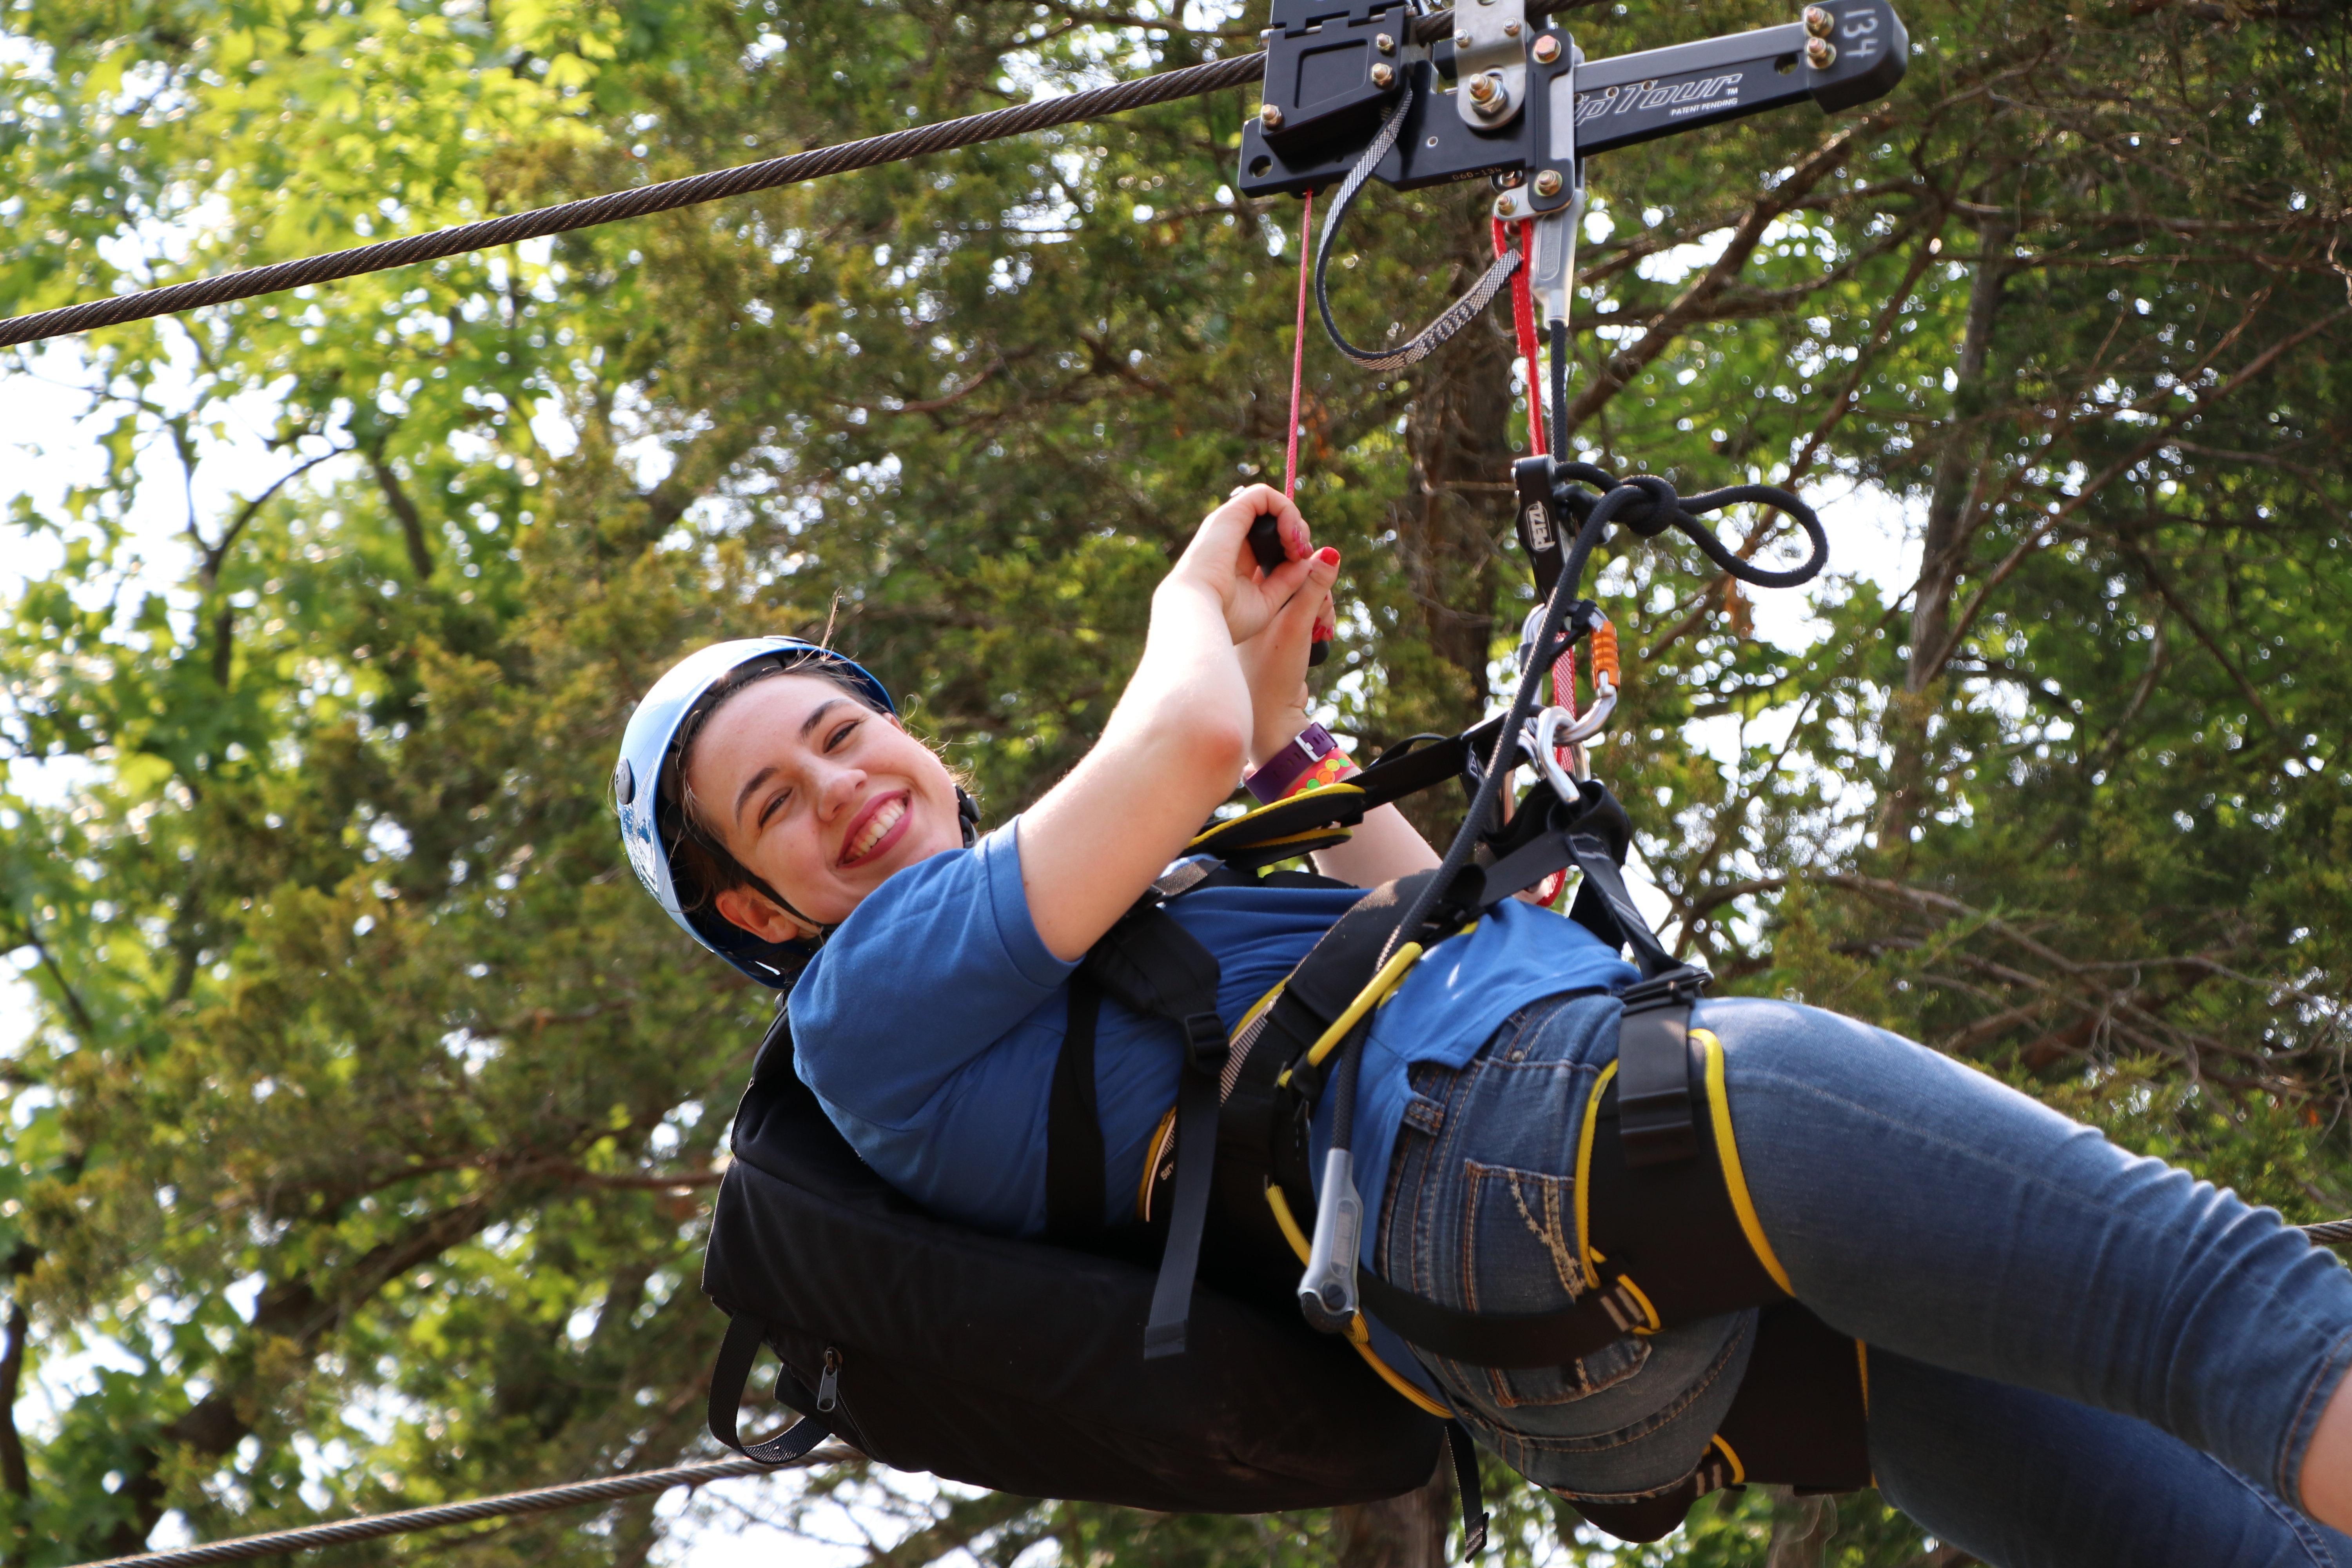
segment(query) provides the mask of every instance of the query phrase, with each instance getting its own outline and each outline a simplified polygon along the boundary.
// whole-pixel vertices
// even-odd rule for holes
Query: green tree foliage
[[[135,1550],[168,1510],[207,1536],[664,1462],[698,1451],[699,1382],[719,1324],[694,1288],[703,1210],[767,998],[681,942],[629,883],[602,793],[629,703],[682,647],[722,635],[825,629],[887,675],[1002,818],[1045,786],[1097,731],[1139,642],[1150,588],[1207,503],[1280,465],[1297,208],[1238,201],[1228,186],[1242,93],[97,336],[82,345],[107,477],[11,528],[58,552],[0,629],[8,761],[81,758],[92,781],[59,806],[0,794],[0,935],[38,994],[38,1030],[7,1066],[0,1243],[12,1282],[0,1396],[76,1352],[111,1347],[52,1420],[0,1429],[0,1542],[26,1563]],[[1801,109],[1595,162],[1569,416],[1580,447],[1615,468],[1802,484],[1845,540],[1910,525],[1927,542],[1916,583],[1829,582],[1762,636],[1748,595],[1664,548],[1612,555],[1599,578],[1626,645],[1630,700],[1600,768],[1633,804],[1680,940],[1736,989],[1799,995],[1900,1028],[2300,1217],[2352,1208],[2341,1122],[2352,782],[2333,698],[2348,685],[2347,138],[2343,13],[2294,3],[1916,3],[1912,74],[1886,105],[1830,121]],[[0,306],[16,311],[705,169],[1248,48],[1258,16],[1069,1],[714,5],[693,0],[45,0],[0,12]],[[1310,342],[1302,501],[1348,558],[1342,644],[1326,696],[1367,748],[1476,715],[1525,607],[1500,481],[1524,432],[1499,318],[1402,378],[1365,379]],[[988,1498],[934,1502],[878,1473],[827,1481],[920,1522],[897,1563],[966,1549],[1000,1563],[1052,1540],[1066,1562],[1412,1561],[1429,1517],[1183,1521]],[[1952,1562],[1876,1501],[1709,1500],[1666,1548],[1612,1552],[1523,1489],[1504,1498],[1506,1559],[1702,1563]],[[1370,196],[1335,271],[1339,313],[1359,337],[1427,315],[1483,262],[1482,189]],[[277,482],[186,520],[187,571],[168,591],[132,591],[127,524],[143,443],[196,463],[235,399],[268,408]],[[662,1532],[649,1504],[508,1525],[467,1549],[476,1563],[643,1562]],[[1784,18],[1775,6],[1623,3],[1569,16],[1592,56]],[[415,1544],[351,1548],[338,1562],[416,1559]]]

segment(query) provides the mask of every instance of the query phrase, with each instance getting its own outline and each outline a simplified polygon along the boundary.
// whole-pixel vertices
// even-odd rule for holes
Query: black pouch
[[[1422,1487],[1434,1472],[1444,1426],[1388,1390],[1344,1342],[1314,1333],[1297,1317],[1195,1286],[1185,1354],[1146,1362],[1139,1352],[1156,1276],[1151,1263],[989,1235],[938,1218],[896,1192],[863,1163],[792,1071],[789,1030],[782,1018],[766,1041],[732,1129],[733,1159],[718,1194],[702,1285],[730,1315],[751,1320],[784,1363],[779,1398],[879,1462],[1016,1494],[1110,1503],[1165,1511],[1261,1512],[1378,1500]],[[714,1389],[714,1409],[734,1410],[745,1367]]]

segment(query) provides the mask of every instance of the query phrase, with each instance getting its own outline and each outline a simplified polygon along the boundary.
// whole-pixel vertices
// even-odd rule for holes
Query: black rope
[[[1554,501],[1571,516],[1583,519],[1629,489],[1636,494],[1611,508],[1608,516],[1641,537],[1655,537],[1671,526],[1688,536],[1713,563],[1732,577],[1761,587],[1780,588],[1797,586],[1815,577],[1826,563],[1829,542],[1817,513],[1800,498],[1783,488],[1757,484],[1738,484],[1685,498],[1678,496],[1670,482],[1655,476],[1639,475],[1621,479],[1590,463],[1563,461],[1557,464]],[[1809,538],[1810,554],[1799,566],[1780,571],[1758,566],[1736,554],[1701,519],[1702,515],[1741,502],[1761,505],[1793,517]],[[1591,484],[1599,495],[1580,488]]]
[[[79,1568],[197,1568],[201,1565],[239,1562],[521,1513],[551,1510],[619,1500],[736,1478],[834,1463],[861,1457],[844,1445],[830,1444],[782,1467],[740,1458],[674,1467],[459,1502],[350,1520],[85,1563]]]
[[[1815,511],[1797,496],[1776,487],[1743,484],[1681,499],[1668,482],[1653,475],[1619,479],[1591,464],[1556,460],[1556,474],[1571,483],[1555,483],[1555,498],[1582,522],[1558,579],[1513,700],[1461,829],[1385,944],[1376,970],[1405,942],[1418,939],[1431,913],[1471,856],[1494,811],[1505,778],[1517,765],[1519,739],[1579,592],[1591,554],[1614,522],[1645,538],[1673,527],[1689,535],[1716,563],[1740,579],[1764,586],[1792,586],[1816,576],[1826,563],[1828,541]],[[1807,561],[1783,573],[1757,567],[1735,555],[1700,519],[1701,515],[1743,500],[1763,504],[1794,515],[1814,546]],[[1334,1147],[1351,1148],[1353,1089],[1362,1031],[1344,1044],[1332,1079],[1332,1091],[1344,1096],[1334,1108]],[[1598,486],[1598,498],[1572,481]]]

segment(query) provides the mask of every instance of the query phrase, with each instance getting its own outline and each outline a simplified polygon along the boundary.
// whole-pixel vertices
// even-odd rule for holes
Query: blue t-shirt
[[[796,1069],[840,1131],[879,1175],[933,1211],[997,1233],[1033,1236],[1045,1228],[1047,1121],[1051,1083],[1066,1022],[1067,980],[1077,964],[1055,958],[1037,934],[1021,880],[1017,817],[969,848],[931,857],[888,878],[834,931],[790,994]],[[1496,1028],[1523,1005],[1567,991],[1623,988],[1638,973],[1584,927],[1548,910],[1507,900],[1466,936],[1444,942],[1417,964],[1375,1018],[1362,1058],[1353,1142],[1355,1180],[1364,1204],[1363,1258],[1370,1268],[1391,1150],[1412,1093],[1407,1073],[1417,1063],[1465,1066]],[[1169,912],[1220,961],[1219,1010],[1228,1030],[1300,960],[1361,890],[1248,886],[1202,889],[1172,900]],[[1106,997],[1097,1030],[1097,1096],[1106,1152],[1107,1224],[1130,1220],[1150,1142],[1176,1098],[1182,1045],[1172,1025],[1132,1013]],[[1326,1094],[1314,1120],[1313,1173],[1319,1180],[1335,1098]],[[1384,1359],[1412,1374],[1420,1368],[1391,1341]]]

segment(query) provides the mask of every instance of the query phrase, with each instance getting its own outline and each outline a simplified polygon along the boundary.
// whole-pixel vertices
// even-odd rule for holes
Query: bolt
[[[1454,47],[1458,50],[1470,48],[1475,41],[1471,34],[1465,31],[1457,31],[1454,37]]]
[[[1524,184],[1525,178],[1522,171],[1511,170],[1493,176],[1493,183],[1496,189],[1506,191],[1515,189]]]
[[[1489,72],[1473,77],[1466,86],[1467,92],[1474,102],[1483,106],[1490,103],[1495,97],[1500,82],[1495,73]]]
[[[1262,127],[1267,131],[1278,130],[1284,122],[1283,113],[1279,107],[1272,103],[1265,103],[1261,106],[1259,116]]]
[[[1392,67],[1384,62],[1376,62],[1371,66],[1370,73],[1370,79],[1375,87],[1383,89],[1392,87],[1396,79],[1396,74]]]
[[[1515,216],[1514,205],[1511,197],[1507,195],[1496,197],[1494,205],[1495,216],[1501,219],[1509,220]]]
[[[1826,70],[1835,63],[1838,52],[1833,45],[1822,37],[1808,38],[1805,52],[1808,64],[1817,69]]]
[[[1816,37],[1827,37],[1833,28],[1835,19],[1832,14],[1819,5],[1807,5],[1804,10],[1802,19],[1807,32]]]
[[[1549,65],[1559,59],[1560,53],[1559,41],[1555,35],[1546,34],[1537,38],[1532,47],[1532,58],[1539,64]]]
[[[1382,33],[1376,36],[1375,46],[1378,52],[1383,55],[1392,55],[1396,47],[1394,38],[1387,33]]]
[[[1483,94],[1474,89],[1471,95],[1473,111],[1484,119],[1497,120],[1511,110],[1511,104],[1507,88],[1499,71],[1487,71],[1475,79],[1486,83],[1486,89]]]
[[[1517,22],[1509,22],[1505,25],[1503,31],[1506,37],[1515,38],[1520,36],[1522,30],[1521,24]]]
[[[1547,169],[1538,173],[1534,183],[1534,188],[1538,196],[1547,198],[1557,196],[1562,188],[1562,177],[1557,170]]]

